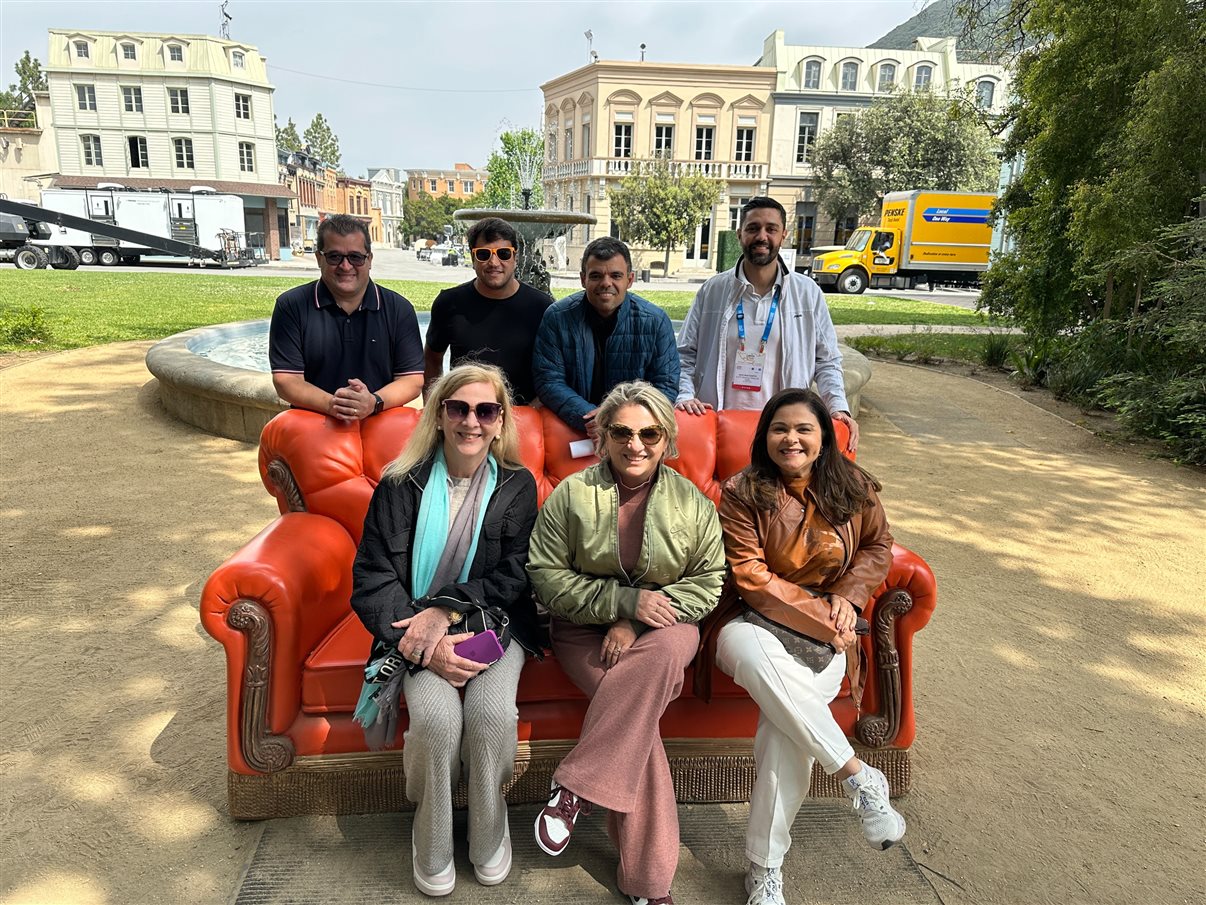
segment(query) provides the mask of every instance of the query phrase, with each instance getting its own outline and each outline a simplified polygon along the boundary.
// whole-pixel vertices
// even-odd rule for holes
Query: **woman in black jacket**
[[[511,850],[502,784],[511,778],[516,750],[516,690],[526,650],[539,650],[535,614],[525,570],[530,535],[538,509],[535,480],[519,461],[517,431],[504,377],[496,367],[468,364],[452,369],[433,386],[421,418],[400,457],[386,469],[370,503],[353,573],[352,607],[375,639],[357,716],[372,747],[393,742],[400,695],[405,697],[409,720],[403,754],[408,796],[416,805],[412,850],[414,884],[428,896],[449,895],[455,886],[452,829],[452,795],[463,760],[468,770],[470,860],[479,883],[492,886],[505,880],[511,865]],[[455,646],[476,638],[470,653]]]

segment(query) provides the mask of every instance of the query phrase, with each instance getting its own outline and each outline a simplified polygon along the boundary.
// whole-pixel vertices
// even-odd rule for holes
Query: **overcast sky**
[[[706,2],[563,0],[559,2],[449,2],[358,2],[354,0],[229,0],[232,39],[256,46],[267,61],[279,124],[292,117],[301,133],[316,112],[322,112],[338,134],[346,172],[360,176],[368,167],[447,168],[457,161],[484,166],[499,132],[512,126],[539,126],[541,114],[540,84],[588,62],[587,29],[593,31],[593,46],[602,59],[639,60],[639,44],[647,43],[647,60],[752,65],[760,55],[764,38],[783,27],[788,43],[864,47],[923,9],[925,0],[796,0],[792,2]],[[218,35],[220,0],[87,0],[0,0],[0,84],[15,81],[13,65],[27,48],[45,64],[49,28]]]

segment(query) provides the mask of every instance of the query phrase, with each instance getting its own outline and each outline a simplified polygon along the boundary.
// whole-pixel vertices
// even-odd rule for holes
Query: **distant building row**
[[[311,246],[320,220],[330,213],[346,213],[365,219],[375,242],[400,246],[404,201],[422,190],[432,194],[472,195],[483,188],[486,174],[461,163],[452,171],[407,173],[393,168],[374,168],[366,181],[341,174],[307,151],[283,152],[276,149],[273,93],[264,58],[254,46],[208,36],[50,30],[46,70],[48,91],[37,96],[35,112],[0,112],[0,193],[36,202],[43,187],[91,188],[108,181],[128,188],[186,190],[199,184],[242,197],[249,244],[262,246],[267,257],[278,258],[282,248]]]

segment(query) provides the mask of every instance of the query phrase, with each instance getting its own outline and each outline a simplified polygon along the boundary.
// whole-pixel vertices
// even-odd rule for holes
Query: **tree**
[[[685,243],[711,211],[720,194],[720,182],[689,171],[663,158],[635,170],[609,191],[612,221],[617,224],[625,240],[664,250],[663,273],[667,273],[671,249]]]
[[[877,101],[859,115],[840,116],[835,126],[819,137],[811,155],[820,205],[835,219],[843,218],[852,206],[863,216],[877,215],[884,193],[920,189],[963,191],[984,191],[995,187],[999,164],[992,147],[992,137],[968,91],[945,95],[927,91],[900,91]]]
[[[485,189],[477,196],[483,208],[516,209],[523,206],[520,176],[521,171],[532,174],[533,182],[529,205],[532,209],[543,207],[544,200],[541,174],[545,151],[544,138],[531,127],[501,132],[499,138],[500,148],[493,150],[485,168],[488,174]]]
[[[1054,337],[1064,330],[1121,314],[1123,295],[1141,306],[1144,287],[1153,284],[1149,258],[1129,253],[1190,213],[1206,177],[1206,78],[1199,57],[1206,40],[1206,11],[1198,0],[1014,0],[1015,12],[1037,44],[1019,55],[1005,154],[1025,161],[1021,176],[1005,192],[998,206],[1016,250],[996,261],[988,274],[983,299],[990,311],[1014,316],[1036,336]]]
[[[303,134],[303,141],[310,146],[314,155],[331,167],[338,168],[341,162],[341,155],[338,139],[321,113],[317,113]]]
[[[430,239],[441,242],[445,237],[444,226],[452,225],[455,231],[459,231],[457,222],[452,217],[457,209],[479,207],[480,195],[469,198],[457,198],[447,195],[433,196],[424,191],[416,198],[405,203],[402,224],[403,235],[408,243],[417,239]]]
[[[279,149],[289,152],[294,152],[302,150],[303,142],[298,134],[296,125],[291,117],[289,118],[285,127],[276,126],[276,143]]]
[[[1206,289],[1206,198],[1206,72],[1201,64],[1201,48],[1206,45],[1206,7],[1201,0],[1012,0],[1008,16],[1032,41],[1017,57],[1014,97],[1007,114],[1011,127],[1004,152],[1024,165],[997,205],[1014,250],[994,259],[985,277],[981,303],[992,313],[1012,317],[1025,328],[1048,385],[1058,395],[1115,408],[1133,430],[1163,439],[1189,461],[1206,462]]]
[[[33,110],[35,106],[34,92],[47,90],[47,80],[39,61],[27,50],[14,66],[18,79],[17,83],[10,84],[8,91],[0,92],[0,109],[9,110]]]

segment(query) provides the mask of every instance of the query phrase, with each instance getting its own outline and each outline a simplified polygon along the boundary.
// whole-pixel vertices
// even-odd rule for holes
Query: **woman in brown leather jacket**
[[[890,805],[887,781],[881,772],[859,760],[828,707],[848,674],[853,695],[861,696],[859,645],[855,638],[859,611],[887,575],[893,543],[873,477],[840,453],[830,413],[813,391],[791,388],[774,395],[763,409],[752,444],[750,465],[723,485],[720,515],[731,582],[705,633],[702,670],[708,670],[711,658],[758,702],[761,712],[755,741],[756,779],[745,843],[750,866],[746,879],[749,905],[784,905],[781,866],[791,842],[790,828],[808,791],[814,760],[838,779],[859,813],[867,840],[874,848],[886,848],[903,838],[906,821]]]

